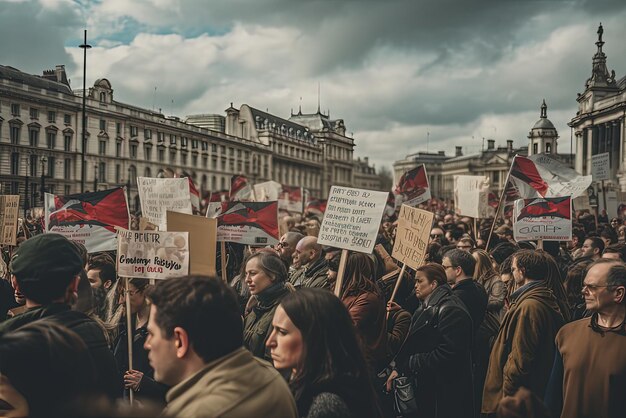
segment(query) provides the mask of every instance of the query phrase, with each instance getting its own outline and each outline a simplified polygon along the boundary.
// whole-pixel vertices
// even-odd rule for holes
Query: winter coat
[[[471,347],[472,343],[472,322],[468,310],[447,284],[436,287],[427,303],[422,305],[413,315],[409,334],[406,342],[396,357],[395,366],[399,373],[406,376],[413,376],[417,403],[419,407],[419,417],[446,418],[471,418],[473,414]]]
[[[256,296],[257,303],[248,314],[245,318],[244,325],[244,346],[250,350],[252,354],[258,357],[263,358],[271,362],[271,356],[269,348],[266,347],[266,342],[271,332],[272,326],[272,321],[275,311],[281,300],[289,291],[284,282],[278,282],[265,289]]]
[[[322,257],[309,263],[300,270],[298,275],[294,275],[291,282],[295,287],[315,287],[328,288],[327,271],[328,273],[328,263],[326,259]]]
[[[360,337],[364,347],[366,356],[376,371],[385,365],[387,350],[386,306],[384,301],[381,296],[371,292],[364,292],[359,294],[350,294],[343,297],[342,302],[347,309]]]
[[[455,285],[452,289],[453,293],[464,303],[471,317],[473,326],[474,336],[484,319],[488,300],[484,287],[470,278],[468,278]]]
[[[208,364],[201,370],[169,390],[166,396],[167,406],[163,413],[165,416],[203,418],[215,417],[228,418],[251,417],[274,417],[297,418],[296,404],[285,380],[269,363],[254,357],[245,348],[241,348]]]
[[[75,332],[84,342],[95,366],[97,381],[97,388],[112,399],[118,398],[122,394],[123,386],[118,378],[116,362],[112,353],[108,346],[103,328],[95,321],[83,313],[71,310],[70,305],[59,303],[54,303],[47,305],[33,308],[15,317],[0,324],[0,334],[12,331],[37,320],[46,318],[66,327]]]
[[[564,318],[560,311],[554,294],[546,288],[543,281],[529,283],[521,288],[512,295],[512,301],[508,311],[503,319],[501,327],[491,352],[483,393],[482,413],[495,413],[499,401],[505,396],[512,396],[520,387],[524,386],[543,399],[550,374],[555,353],[554,339],[558,331],[564,323]]]

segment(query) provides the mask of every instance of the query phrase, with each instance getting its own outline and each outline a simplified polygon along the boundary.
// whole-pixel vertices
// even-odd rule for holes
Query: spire
[[[540,117],[543,118],[547,118],[547,106],[544,98],[541,106],[541,110]]]
[[[602,48],[605,43],[602,38],[604,32],[602,24],[600,24],[597,31],[598,37],[596,44],[597,50],[593,57],[592,64],[592,76],[587,80],[586,85],[587,88],[599,87],[600,88],[616,88],[614,72],[609,73],[606,63],[607,61],[606,56],[602,49]]]
[[[318,82],[318,101],[317,114],[320,114],[320,101],[321,103],[320,94],[320,82]]]

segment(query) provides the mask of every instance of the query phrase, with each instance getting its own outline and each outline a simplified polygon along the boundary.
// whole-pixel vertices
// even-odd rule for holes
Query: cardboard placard
[[[173,231],[185,231],[189,233],[189,248],[190,252],[189,261],[189,275],[207,275],[213,277],[216,275],[216,267],[215,263],[216,257],[217,220],[209,218],[167,211],[167,227]]]
[[[413,207],[431,199],[431,194],[426,169],[424,164],[422,164],[417,167],[404,173],[401,177],[396,188],[396,207],[402,204],[406,204]]]
[[[430,236],[434,215],[432,212],[427,211],[405,205],[402,205],[399,212],[396,236],[392,253],[392,257],[414,269],[418,268],[424,263]]]
[[[378,232],[380,223],[387,200],[388,193],[361,189],[356,189],[337,186],[332,186],[330,192],[324,217],[318,238],[318,244],[365,253],[372,253]]]
[[[527,199],[519,199],[514,202],[514,214],[513,234],[516,241],[536,240],[553,241],[567,241],[571,240],[572,232],[572,220],[571,216],[572,200],[570,196],[566,197],[545,198]]]
[[[166,211],[170,211],[189,214],[192,214],[192,210],[189,183],[188,178],[158,178],[138,177],[137,180],[142,216],[152,223],[159,226],[159,229],[163,231],[167,230],[166,219]]]
[[[231,201],[227,202],[223,202],[221,212],[218,216],[217,233],[217,242],[234,242],[247,245],[259,246],[274,245],[278,243],[279,239],[278,214],[278,205],[276,201],[270,202],[250,202]]]
[[[19,205],[19,195],[2,195],[0,198],[0,245],[16,245]]]
[[[172,277],[179,277],[187,275],[189,271],[189,232],[136,231],[132,231],[116,227],[118,240],[117,259],[117,274],[121,277],[155,279],[166,279]]]

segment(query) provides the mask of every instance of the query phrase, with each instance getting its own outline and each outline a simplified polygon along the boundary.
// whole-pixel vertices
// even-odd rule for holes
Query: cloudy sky
[[[560,151],[569,151],[570,130],[566,124],[576,113],[576,98],[590,72],[599,22],[603,22],[609,70],[614,68],[619,78],[626,74],[626,1],[615,0],[235,0],[0,0],[0,63],[37,74],[65,63],[74,90],[82,87],[82,52],[78,47],[86,27],[93,48],[88,53],[87,85],[102,77],[111,80],[116,100],[183,117],[194,113],[222,113],[232,101],[237,108],[244,103],[287,118],[291,111],[316,112],[320,85],[322,110],[330,110],[331,118],[343,118],[356,143],[355,156],[368,156],[378,166],[387,166],[411,152],[444,150],[449,154],[460,144],[466,153],[479,151],[483,138],[494,138],[499,145],[512,138],[517,146],[526,144],[528,131],[539,117],[539,106],[544,97],[548,105],[548,116],[560,132]]]

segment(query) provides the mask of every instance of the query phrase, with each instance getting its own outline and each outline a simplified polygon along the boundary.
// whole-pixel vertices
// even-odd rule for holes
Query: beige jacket
[[[230,418],[245,417],[274,417],[297,418],[296,405],[286,382],[276,370],[268,363],[252,356],[250,352],[242,347],[230,354],[208,364],[202,370],[170,389],[166,396],[167,406],[162,415],[170,417],[226,417]]]

